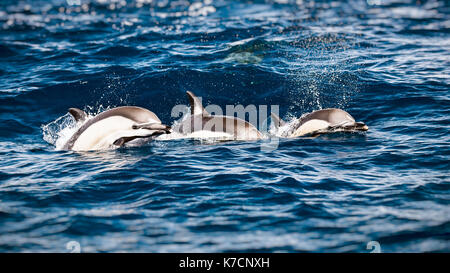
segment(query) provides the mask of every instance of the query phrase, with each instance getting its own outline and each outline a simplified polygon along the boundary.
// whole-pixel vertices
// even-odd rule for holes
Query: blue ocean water
[[[369,241],[378,241],[382,252],[450,252],[450,146],[450,4],[446,1],[394,0],[302,1],[149,0],[123,1],[92,0],[4,1],[0,6],[0,252],[68,252],[67,243],[75,240],[84,252],[248,252],[370,252],[366,247]],[[231,105],[279,105],[281,117],[289,119],[317,109],[332,107],[342,108],[371,128],[364,134],[330,134],[316,138],[280,139],[277,149],[261,149],[264,141],[205,143],[193,140],[155,141],[143,147],[82,153],[57,150],[57,142],[70,120],[66,114],[69,107],[77,107],[93,113],[121,105],[136,105],[151,109],[166,124],[173,124],[172,106],[187,103],[186,90],[194,91],[206,104]]]

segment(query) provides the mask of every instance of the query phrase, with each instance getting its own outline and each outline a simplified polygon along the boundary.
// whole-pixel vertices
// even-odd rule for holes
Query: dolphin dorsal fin
[[[200,99],[193,94],[193,93],[189,91],[185,92],[187,93],[190,104],[191,110],[191,115],[196,115],[201,114],[205,116],[210,114],[203,108],[203,107]]]
[[[271,113],[272,120],[274,123],[275,124],[275,128],[277,128],[281,126],[283,126],[287,123],[281,119],[277,114],[273,113]]]
[[[77,108],[70,108],[68,111],[74,118],[77,121],[75,122],[83,121],[87,118],[87,114],[82,110]]]

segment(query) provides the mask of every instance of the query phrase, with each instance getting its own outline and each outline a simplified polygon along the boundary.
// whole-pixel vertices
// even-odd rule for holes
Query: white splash
[[[68,113],[58,118],[54,121],[42,126],[43,138],[45,141],[55,146],[56,150],[60,150],[63,146],[77,130],[81,125],[76,123],[72,116]]]
[[[56,150],[61,150],[65,144],[80,127],[86,122],[93,117],[99,113],[110,109],[110,107],[104,107],[100,105],[97,110],[94,111],[93,107],[89,106],[86,107],[85,111],[88,115],[87,119],[83,122],[76,122],[74,118],[68,113],[47,124],[41,126],[43,135],[43,139],[50,144],[54,145]]]
[[[288,132],[292,131],[292,129],[297,127],[300,119],[293,116],[289,115],[285,124],[276,128],[273,121],[271,123],[269,131],[268,130],[269,135],[275,136],[278,137],[284,137],[290,133]],[[302,117],[306,115],[305,113]]]

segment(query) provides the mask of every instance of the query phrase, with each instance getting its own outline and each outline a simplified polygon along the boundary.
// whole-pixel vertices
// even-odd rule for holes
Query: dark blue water
[[[78,241],[83,252],[120,252],[249,251],[282,252],[308,251],[319,252],[370,252],[366,248],[368,241],[379,241],[382,252],[450,251],[450,146],[450,7],[447,1],[354,0],[341,2],[323,1],[66,1],[0,1],[0,252],[69,252],[65,245],[70,241]],[[193,140],[154,141],[145,147],[81,153],[57,150],[55,144],[69,117],[65,116],[69,107],[78,107],[93,113],[120,105],[137,105],[153,110],[165,124],[173,124],[172,106],[187,103],[185,90],[192,90],[208,104],[229,105],[279,105],[281,116],[288,119],[313,110],[330,107],[342,108],[371,128],[366,134],[331,134],[312,139],[280,139],[277,150],[260,149],[264,141],[204,143]]]

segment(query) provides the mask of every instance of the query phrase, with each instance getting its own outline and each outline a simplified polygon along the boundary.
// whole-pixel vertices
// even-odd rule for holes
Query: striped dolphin
[[[190,104],[191,112],[191,116],[173,127],[172,132],[174,132],[194,138],[219,138],[223,140],[255,140],[262,139],[263,136],[254,125],[244,120],[232,116],[212,115],[205,110],[202,105],[201,100],[188,90],[187,94]]]
[[[337,132],[344,132],[367,131],[369,126],[362,122],[356,122],[354,118],[350,114],[343,110],[335,108],[330,108],[328,109],[318,110],[307,114],[298,119],[288,124],[289,127],[281,132],[281,137],[317,136],[324,133]],[[278,115],[271,113],[272,119],[277,129],[280,126],[285,126],[287,123],[281,119]]]
[[[69,150],[80,151],[97,150],[120,147],[128,143],[134,142],[140,144],[150,141],[155,137],[161,134],[169,133],[170,127],[162,124],[159,118],[152,112],[144,108],[133,106],[124,106],[111,109],[103,112],[90,119],[86,118],[89,116],[83,111],[76,108],[70,108],[69,112],[77,122],[84,122],[81,126],[64,145],[62,149]]]

